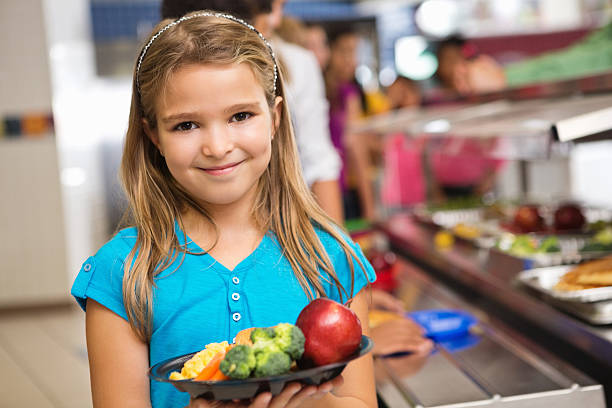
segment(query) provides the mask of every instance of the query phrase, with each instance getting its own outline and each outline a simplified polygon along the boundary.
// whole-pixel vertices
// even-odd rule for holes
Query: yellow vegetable
[[[477,227],[472,225],[468,225],[461,223],[459,223],[453,227],[453,232],[458,236],[467,239],[474,239],[480,237],[482,231]]]
[[[392,320],[396,320],[404,318],[400,314],[393,312],[375,309],[369,311],[368,315],[369,319],[369,324],[370,328],[374,328],[387,321]]]
[[[190,359],[185,362],[180,373],[176,371],[171,373],[169,378],[172,380],[176,380],[191,379],[196,377],[208,364],[217,353],[224,352],[228,349],[229,345],[227,341],[217,343],[211,343],[205,346],[205,349],[197,353]]]
[[[446,231],[440,231],[435,234],[434,238],[434,242],[436,246],[440,249],[445,249],[451,247],[454,243],[454,238],[452,234],[450,232]]]

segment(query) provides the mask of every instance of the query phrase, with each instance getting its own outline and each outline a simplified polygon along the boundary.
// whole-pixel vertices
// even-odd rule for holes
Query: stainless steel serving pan
[[[544,300],[557,307],[584,319],[593,324],[612,324],[612,286],[572,291],[561,291],[553,289],[555,285],[563,275],[575,266],[563,265],[565,266],[559,266],[531,269],[520,272],[517,276],[517,281],[529,287],[543,296]]]
[[[569,265],[531,269],[523,271],[516,278],[523,283],[538,291],[546,294],[556,299],[568,301],[581,302],[594,302],[606,300],[612,300],[612,286],[572,291],[563,291],[555,290],[554,287],[561,277],[563,275],[574,267]]]

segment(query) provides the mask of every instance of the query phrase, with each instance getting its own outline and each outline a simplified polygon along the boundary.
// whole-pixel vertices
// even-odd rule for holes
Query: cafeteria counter
[[[439,309],[458,309],[467,311],[479,319],[467,336],[448,342],[437,342],[433,353],[427,356],[409,355],[376,359],[377,389],[382,402],[389,407],[462,407],[480,406],[521,407],[605,407],[606,396],[609,406],[612,368],[612,330],[609,326],[595,327],[556,309],[515,284],[513,277],[524,268],[523,261],[503,254],[477,248],[466,242],[457,241],[451,248],[440,250],[432,243],[436,230],[414,220],[409,214],[397,214],[377,226],[388,237],[392,250],[402,257],[396,270],[398,285],[395,294],[402,299],[410,310]]]

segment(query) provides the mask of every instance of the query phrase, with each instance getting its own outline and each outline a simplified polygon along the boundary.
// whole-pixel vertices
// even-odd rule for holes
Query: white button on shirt
[[[240,281],[238,277],[234,276],[233,278],[232,276],[232,282],[235,284],[239,284]]]
[[[236,313],[238,312],[234,313],[233,312],[232,319],[236,322],[238,322],[241,318],[241,317],[240,313]]]
[[[236,293],[236,292],[232,294],[231,297],[234,301],[236,301],[240,299],[240,297],[239,293]]]

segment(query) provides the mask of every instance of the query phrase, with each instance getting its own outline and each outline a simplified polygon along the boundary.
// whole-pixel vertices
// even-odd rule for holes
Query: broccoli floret
[[[267,327],[263,328],[257,327],[259,328],[256,328],[252,331],[250,336],[251,340],[254,344],[258,342],[264,341],[270,341],[275,337],[275,333],[273,328],[271,327]]]
[[[249,377],[256,365],[256,360],[255,353],[252,347],[247,345],[237,345],[228,351],[224,359],[220,364],[219,368],[223,374],[233,379],[245,379]]]
[[[536,253],[536,242],[531,236],[527,235],[518,235],[515,239],[510,248],[510,253],[520,257],[521,256],[530,256]]]
[[[299,359],[302,355],[304,351],[305,338],[301,330],[295,325],[287,323],[280,323],[274,327],[275,336],[274,340],[280,350],[290,355],[293,360]]]
[[[538,250],[539,252],[548,253],[555,252],[559,252],[560,250],[559,241],[557,237],[555,236],[551,236],[543,240]]]
[[[280,352],[282,351],[276,343],[272,340],[267,340],[269,341],[259,341],[252,346],[256,354],[263,352],[269,353],[272,352]]]
[[[300,329],[291,324],[286,323],[282,323],[276,326],[264,328],[257,328],[252,331],[250,338],[253,343],[252,347],[256,361],[253,376],[258,377],[272,376],[287,373],[290,369],[292,360],[300,358],[304,350],[304,336]]]
[[[273,351],[274,347],[264,349],[256,353],[256,366],[254,372],[254,377],[263,377],[279,375],[287,373],[289,371],[291,364],[291,358],[287,353],[280,351]]]
[[[266,341],[260,340],[252,346],[256,355],[260,353],[265,353],[282,352],[282,351],[279,347],[274,340],[268,340]]]
[[[256,328],[251,334],[251,339],[255,353],[258,353],[264,351],[268,352],[275,351],[281,351],[279,347],[276,345],[275,338],[276,335],[272,327],[267,327],[265,328]]]

